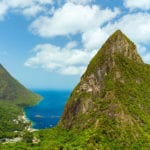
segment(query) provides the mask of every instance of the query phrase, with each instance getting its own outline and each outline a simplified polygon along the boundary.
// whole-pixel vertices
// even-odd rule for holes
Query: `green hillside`
[[[80,82],[73,92],[68,102],[66,107],[61,121],[60,126],[66,129],[69,129],[81,131],[86,131],[88,128],[95,132],[93,137],[91,134],[90,141],[86,144],[94,144],[97,148],[101,145],[110,149],[117,149],[115,148],[125,149],[123,148],[129,149],[133,147],[134,149],[143,148],[150,148],[150,65],[144,64],[142,60],[138,54],[137,55],[136,47],[119,29],[108,39],[101,49],[97,54],[92,60],[89,65],[85,73],[82,77]]]
[[[36,101],[38,96],[34,94],[30,91],[27,89],[11,76],[1,64],[0,67],[0,99],[9,102],[7,101],[11,101],[11,103],[12,103],[24,106],[27,105],[35,104]]]
[[[119,30],[118,30],[108,39],[89,64],[86,71],[81,78],[81,80],[72,93],[67,103],[62,117],[57,127],[50,129],[38,131],[33,133],[33,136],[30,141],[22,142],[14,144],[3,145],[2,149],[30,149],[41,150],[39,149],[48,150],[150,150],[150,65],[144,63],[139,55],[138,55],[135,44],[131,41]],[[33,137],[39,139],[40,142],[34,143],[32,139]]]
[[[19,133],[20,135],[20,131],[24,130],[24,128],[29,124],[27,123],[23,123],[23,119],[20,118],[23,116],[23,108],[26,106],[32,105],[36,103],[40,98],[41,97],[37,95],[28,90],[10,75],[2,65],[0,65],[0,139],[6,138],[10,138],[18,136]]]

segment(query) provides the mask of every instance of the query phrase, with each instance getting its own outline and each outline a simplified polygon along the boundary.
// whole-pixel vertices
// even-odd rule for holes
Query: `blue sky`
[[[136,43],[138,51],[146,63],[150,64],[150,0],[83,0],[0,0],[0,63],[18,80],[27,87],[33,89],[72,89],[79,81],[81,76],[90,60],[105,41],[115,30],[120,29],[132,40]]]

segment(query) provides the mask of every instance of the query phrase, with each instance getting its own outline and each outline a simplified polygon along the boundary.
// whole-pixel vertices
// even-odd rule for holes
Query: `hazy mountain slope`
[[[0,138],[13,137],[18,135],[20,133],[15,131],[20,131],[24,130],[27,125],[27,123],[24,123],[22,118],[21,117],[23,114],[23,107],[35,104],[40,98],[41,97],[37,95],[28,90],[10,75],[2,65],[0,65]]]
[[[3,149],[24,149],[65,150],[142,150],[150,150],[150,65],[144,63],[141,58],[137,53],[136,47],[133,42],[128,39],[119,29],[108,39],[89,64],[86,71],[81,78],[81,80],[72,93],[67,103],[62,117],[57,127],[50,129],[38,131],[34,133],[34,136],[41,141],[36,144],[29,142],[23,142],[14,144],[2,145]]]
[[[37,95],[33,94],[32,92],[27,89],[11,76],[1,64],[0,66],[0,98],[1,100],[10,101],[13,103],[23,105],[29,105],[37,101]]]

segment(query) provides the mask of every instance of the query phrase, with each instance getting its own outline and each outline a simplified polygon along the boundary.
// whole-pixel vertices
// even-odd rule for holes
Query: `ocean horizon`
[[[52,90],[44,89],[46,90],[40,89],[42,90],[37,89],[39,90],[32,90],[33,92],[38,94],[42,96],[41,102],[40,100],[36,105],[28,107],[25,108],[24,111],[25,114],[27,119],[32,123],[32,126],[30,126],[34,129],[43,129],[50,128],[56,126],[60,119],[64,110],[65,105],[70,95],[71,91],[72,90]]]

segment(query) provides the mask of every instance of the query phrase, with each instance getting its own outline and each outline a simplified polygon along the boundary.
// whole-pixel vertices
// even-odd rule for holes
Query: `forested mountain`
[[[90,62],[78,85],[74,89],[66,105],[61,119],[56,128],[38,131],[34,133],[34,137],[40,141],[34,144],[33,141],[27,142],[22,142],[14,144],[3,145],[3,149],[16,149],[14,148],[22,149],[24,148],[29,149],[58,150],[139,150],[150,150],[150,65],[144,63],[139,55],[138,55],[135,44],[125,35],[118,29],[113,35],[112,34]]]

